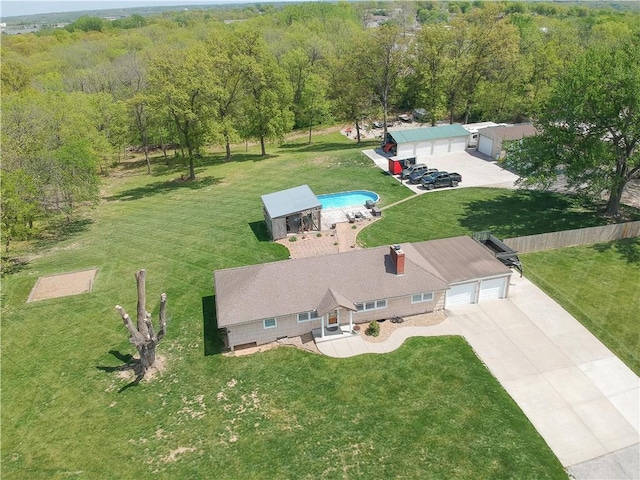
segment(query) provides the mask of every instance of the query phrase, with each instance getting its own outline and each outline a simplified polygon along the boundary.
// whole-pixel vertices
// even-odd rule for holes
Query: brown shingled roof
[[[405,262],[405,275],[397,276],[389,255],[389,247],[379,247],[324,256],[280,261],[258,265],[214,271],[214,276],[219,327],[290,314],[315,310],[321,303],[328,289],[332,288],[348,301],[354,304],[384,298],[390,298],[431,291],[443,291],[449,287],[446,281],[420,267],[408,257]]]
[[[444,291],[453,283],[509,273],[509,269],[496,259],[488,249],[467,236],[402,245],[405,255],[405,274],[397,276],[389,254],[389,247],[379,247],[324,256],[281,261],[251,266],[214,271],[218,326],[223,327],[261,319],[317,310],[319,315],[338,306],[350,308],[355,304],[373,300],[405,296],[419,293]]]

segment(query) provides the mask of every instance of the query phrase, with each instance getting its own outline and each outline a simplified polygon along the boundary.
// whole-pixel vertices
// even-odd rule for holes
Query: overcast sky
[[[205,5],[225,3],[255,3],[260,0],[156,0],[112,0],[108,1],[98,0],[67,0],[63,1],[53,0],[27,1],[10,1],[0,0],[0,16],[4,17],[45,13],[65,12],[91,10],[119,8],[127,8],[149,6]],[[264,3],[272,3],[283,0],[269,0]]]

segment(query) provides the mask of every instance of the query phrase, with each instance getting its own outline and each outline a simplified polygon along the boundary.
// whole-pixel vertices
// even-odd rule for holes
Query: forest
[[[101,178],[133,151],[144,155],[148,173],[152,172],[151,154],[177,157],[185,161],[185,180],[195,180],[194,161],[211,147],[222,148],[228,162],[245,142],[258,142],[262,154],[294,130],[306,132],[310,143],[315,126],[348,123],[364,131],[374,119],[387,124],[397,114],[424,107],[429,123],[508,122],[535,121],[548,104],[562,104],[562,98],[551,94],[565,72],[588,69],[594,51],[630,49],[629,59],[637,58],[640,35],[640,12],[632,10],[619,11],[607,4],[568,4],[525,2],[412,2],[314,3],[279,5],[259,4],[222,9],[168,12],[148,17],[136,15],[113,21],[85,15],[62,28],[46,28],[35,34],[3,36],[1,49],[2,121],[2,243],[7,252],[12,242],[28,239],[55,220],[72,218],[80,207],[99,202]],[[606,85],[606,76],[593,79]]]

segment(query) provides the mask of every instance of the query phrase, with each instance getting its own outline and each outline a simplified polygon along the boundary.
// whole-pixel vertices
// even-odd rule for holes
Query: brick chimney
[[[405,265],[405,255],[400,245],[390,245],[390,255],[391,259],[396,271],[396,275],[401,276],[399,275],[404,275]]]

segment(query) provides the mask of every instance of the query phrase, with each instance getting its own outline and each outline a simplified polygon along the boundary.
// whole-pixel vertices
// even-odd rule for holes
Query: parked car
[[[427,118],[428,112],[423,108],[418,108],[413,110],[412,114],[413,118],[416,122],[423,122],[428,119]]]
[[[443,171],[438,172],[423,176],[421,180],[421,183],[423,187],[429,190],[440,187],[454,187],[458,185],[458,183],[462,181],[461,175],[457,173],[450,173]]]
[[[417,164],[413,164],[402,170],[401,177],[402,178],[408,178],[414,173],[426,171],[428,168],[426,164],[419,163]]]
[[[372,127],[375,128],[383,128],[383,123],[378,121],[374,121],[373,123],[372,121]]]
[[[421,179],[426,175],[438,172],[439,170],[435,168],[427,168],[429,169],[417,171],[413,173],[409,176],[409,183],[413,184],[417,184],[421,183]]]
[[[406,114],[401,114],[396,118],[402,122],[406,123],[410,123],[412,122],[412,118],[410,115]]]

